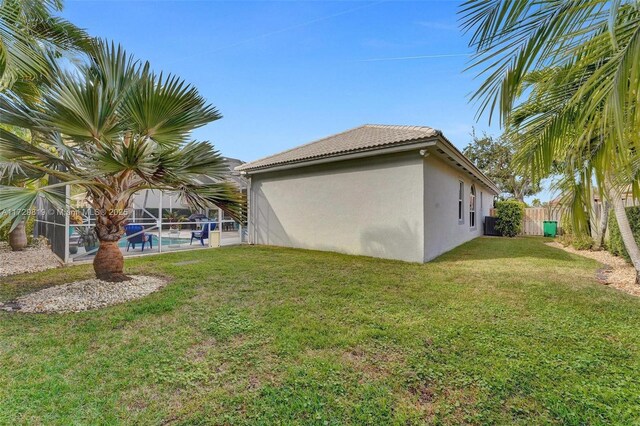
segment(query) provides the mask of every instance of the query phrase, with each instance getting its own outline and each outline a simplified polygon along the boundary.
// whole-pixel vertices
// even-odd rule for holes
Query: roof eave
[[[434,136],[400,144],[392,144],[374,147],[367,149],[341,153],[289,162],[270,165],[261,167],[241,169],[240,167],[236,168],[241,174],[247,175],[284,170],[334,162],[375,156],[408,151],[416,149],[427,148],[436,145],[438,134]]]
[[[457,148],[441,133],[438,137],[438,142],[440,143],[440,147],[446,149],[456,160],[465,165],[468,170],[479,180],[495,193],[495,195],[501,194],[494,182],[481,171]]]
[[[465,165],[467,170],[481,182],[496,194],[497,196],[500,192],[496,185],[483,173],[439,131],[432,136],[399,144],[393,144],[373,147],[366,149],[329,155],[325,156],[299,160],[253,168],[251,167],[243,169],[247,164],[234,168],[243,175],[250,175],[298,168],[315,165],[368,157],[401,152],[432,147],[438,145],[447,152],[459,162]]]

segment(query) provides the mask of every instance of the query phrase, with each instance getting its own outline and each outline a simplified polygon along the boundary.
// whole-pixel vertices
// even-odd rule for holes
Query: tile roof
[[[367,124],[285,151],[251,162],[241,165],[235,169],[239,171],[260,169],[321,158],[331,157],[354,152],[374,150],[379,147],[384,147],[395,144],[403,144],[433,137],[439,135],[440,131],[424,126],[382,125]]]

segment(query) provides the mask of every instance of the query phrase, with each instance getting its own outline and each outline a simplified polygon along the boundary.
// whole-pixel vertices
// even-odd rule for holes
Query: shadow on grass
[[[440,263],[463,260],[484,260],[530,258],[546,259],[557,261],[575,262],[581,259],[579,256],[573,255],[562,250],[543,244],[554,240],[550,238],[538,237],[518,237],[512,238],[483,236],[463,244],[433,260],[432,263]]]

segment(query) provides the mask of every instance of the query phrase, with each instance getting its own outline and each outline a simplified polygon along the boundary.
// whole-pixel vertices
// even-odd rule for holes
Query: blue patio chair
[[[144,251],[145,246],[148,242],[150,248],[153,249],[152,239],[153,235],[144,233],[143,231],[144,229],[142,225],[125,225],[125,232],[127,236],[128,245],[127,246],[127,252],[131,246],[135,250],[137,244],[142,244],[142,251]]]
[[[210,223],[210,230],[208,224],[209,223],[204,223],[201,229],[197,231],[193,231],[191,234],[190,246],[195,238],[196,239],[200,241],[201,245],[205,246],[204,245],[204,240],[209,238],[209,232],[215,230],[217,223]]]

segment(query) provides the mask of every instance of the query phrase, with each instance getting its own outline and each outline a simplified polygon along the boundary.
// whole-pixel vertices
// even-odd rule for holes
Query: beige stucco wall
[[[424,187],[425,191],[424,197],[426,201],[424,213],[425,233],[425,252],[424,261],[428,261],[446,252],[463,243],[483,234],[483,221],[492,205],[494,195],[487,187],[472,179],[468,174],[459,168],[450,166],[438,157],[430,156],[425,159]],[[469,199],[472,183],[476,189],[476,228],[470,228],[469,207]],[[464,182],[463,215],[463,222],[458,221],[458,197],[460,180]]]
[[[422,262],[424,258],[423,198],[424,170],[422,157],[416,152],[412,152],[299,168],[293,170],[252,175],[250,202],[250,239],[252,243],[332,251],[409,261]]]
[[[483,219],[492,205],[493,193],[462,170],[452,166],[433,154],[423,159],[417,151],[410,152],[253,175],[251,179],[249,236],[250,243],[332,251],[417,262],[426,262],[483,233]],[[472,182],[476,187],[476,228],[469,227],[469,195]],[[464,181],[464,222],[458,222],[458,196],[459,180]]]

